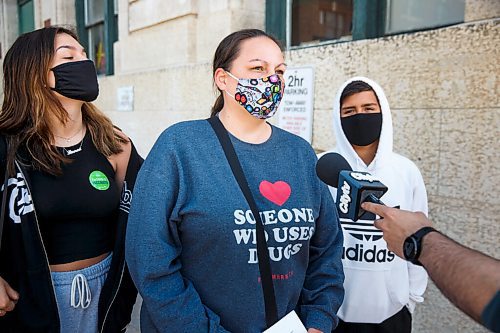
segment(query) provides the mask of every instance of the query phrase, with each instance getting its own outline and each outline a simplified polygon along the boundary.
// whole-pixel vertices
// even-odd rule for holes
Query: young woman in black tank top
[[[141,160],[126,135],[114,128],[110,120],[91,103],[98,96],[98,85],[95,67],[72,31],[58,27],[48,27],[20,36],[7,53],[4,63],[4,100],[0,116],[0,135],[5,149],[0,149],[1,170],[7,170],[9,187],[7,192],[4,234],[0,258],[0,327],[15,331],[50,331],[74,332],[119,331],[128,323],[136,292],[129,279],[122,254],[124,232],[123,211],[128,212],[120,201],[122,191],[128,191],[126,177],[134,178]],[[113,302],[122,295],[123,283],[130,289],[126,301],[118,311]],[[25,244],[13,253],[6,254],[6,247],[19,242]],[[47,312],[48,319],[36,323],[37,309]],[[35,271],[32,276],[25,277],[21,271]],[[39,286],[30,281],[40,275]],[[133,169],[126,170],[133,163]]]

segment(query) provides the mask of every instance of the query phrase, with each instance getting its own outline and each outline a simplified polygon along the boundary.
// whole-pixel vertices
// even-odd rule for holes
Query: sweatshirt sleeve
[[[180,256],[182,249],[177,225],[180,221],[177,212],[179,206],[181,190],[179,172],[180,166],[173,147],[175,146],[173,135],[168,136],[163,133],[151,151],[140,170],[136,183],[128,223],[126,241],[126,259],[133,280],[143,299],[143,305],[153,326],[149,330],[161,332],[195,332],[224,333],[229,332],[220,326],[219,316],[203,305],[197,292],[191,282],[182,276]]]
[[[408,262],[409,284],[410,297],[408,307],[411,313],[415,310],[416,303],[420,303],[424,301],[423,295],[427,287],[428,277],[427,273],[423,267]],[[415,167],[414,185],[413,196],[412,211],[418,211],[422,212],[426,215],[428,215],[428,205],[426,189],[421,175],[418,169]]]
[[[332,198],[326,185],[321,184],[322,188],[321,195],[321,206],[319,215],[316,224],[316,229],[310,245],[310,256],[309,263],[304,284],[302,291],[300,309],[301,317],[307,329],[311,328],[315,328],[323,332],[330,332],[337,326],[338,322],[337,312],[343,302],[344,294],[343,281],[344,283],[344,274],[341,260],[343,245],[343,235],[336,209],[335,209]]]

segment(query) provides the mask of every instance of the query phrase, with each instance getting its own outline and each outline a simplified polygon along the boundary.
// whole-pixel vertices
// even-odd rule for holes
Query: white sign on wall
[[[314,69],[310,67],[287,68],[285,75],[285,90],[284,97],[280,105],[278,115],[278,126],[283,129],[295,134],[303,138],[311,144],[312,138],[313,106],[313,100],[314,92],[313,88],[314,80]]]
[[[126,87],[121,87],[117,89],[117,107],[118,111],[133,111],[134,99],[134,93],[133,86],[124,86]]]

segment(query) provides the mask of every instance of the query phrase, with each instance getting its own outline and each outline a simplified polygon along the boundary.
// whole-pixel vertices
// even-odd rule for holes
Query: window
[[[98,75],[108,75],[113,74],[113,44],[117,39],[117,0],[77,0],[76,3],[78,32],[82,43],[86,48],[89,58],[94,61]]]
[[[18,0],[19,20],[19,33],[21,34],[35,30],[34,19],[34,7],[33,0]]]
[[[292,2],[292,10],[291,21],[292,35],[291,46],[295,46],[314,41],[336,40],[345,37],[350,39],[351,31],[353,7],[352,0],[296,0]]]
[[[107,53],[104,47],[105,40],[104,33],[104,20],[105,0],[85,0],[85,26],[87,31],[88,49],[88,57],[94,61],[98,74],[106,74],[106,57]]]
[[[387,16],[385,32],[388,34],[446,25],[462,22],[464,21],[465,4],[465,0],[441,0],[437,1],[407,0],[387,0]]]
[[[438,27],[463,22],[465,9],[465,0],[324,0],[266,0],[266,31],[280,39],[287,48],[321,43],[325,41],[335,41],[356,40],[379,37],[392,34]]]

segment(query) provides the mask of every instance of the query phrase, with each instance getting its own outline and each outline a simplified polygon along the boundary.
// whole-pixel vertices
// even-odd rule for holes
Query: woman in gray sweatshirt
[[[168,128],[158,139],[140,171],[134,193],[127,233],[126,254],[131,274],[144,300],[141,313],[141,327],[144,332],[263,332],[266,327],[265,311],[256,246],[256,221],[236,181],[215,133],[206,119],[179,123]],[[278,43],[262,31],[253,29],[234,32],[221,42],[214,56],[214,80],[220,92],[211,114],[217,117],[228,132],[264,224],[279,318],[295,310],[308,332],[329,332],[336,327],[338,320],[336,313],[343,300],[343,273],[341,261],[343,237],[335,207],[327,187],[319,181],[315,173],[316,156],[310,145],[299,137],[271,125],[265,120],[275,113],[283,94],[285,63]]]

